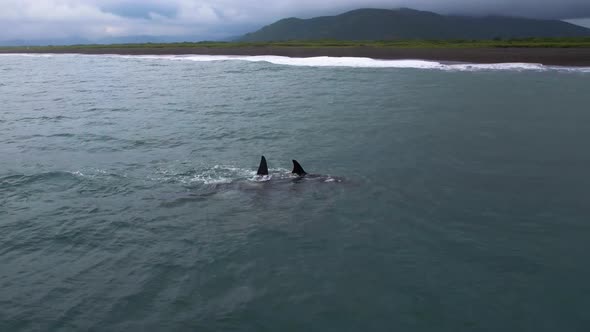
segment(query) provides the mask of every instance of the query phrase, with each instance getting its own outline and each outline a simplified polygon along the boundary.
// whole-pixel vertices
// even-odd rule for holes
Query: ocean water
[[[341,58],[292,59],[279,57],[148,57],[59,55],[0,55],[0,331],[590,331],[590,175],[590,69],[547,67],[531,64],[476,65]],[[323,177],[298,179],[290,177],[291,159],[297,159],[307,171]],[[262,182],[254,176],[261,154],[268,159],[271,177]]]

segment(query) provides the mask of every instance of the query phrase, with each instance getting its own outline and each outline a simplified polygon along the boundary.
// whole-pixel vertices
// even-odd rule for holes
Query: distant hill
[[[19,40],[0,40],[0,46],[10,46],[14,47],[25,46],[45,46],[54,45],[58,46],[69,45],[105,44],[126,44],[149,43],[169,43],[190,41],[206,39],[199,36],[159,36],[138,35],[134,36],[107,37],[96,39],[89,39],[80,37],[58,38]]]
[[[280,20],[257,31],[242,36],[238,41],[271,41],[328,39],[341,40],[388,40],[411,39],[483,39],[506,38],[546,37],[571,37],[590,36],[590,29],[565,22],[556,20],[544,20],[495,16],[481,17],[447,16],[429,12],[406,9],[389,10],[385,9],[359,9],[335,16],[327,16],[308,19],[289,18]]]

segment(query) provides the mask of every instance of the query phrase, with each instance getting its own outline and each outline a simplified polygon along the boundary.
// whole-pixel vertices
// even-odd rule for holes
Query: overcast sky
[[[590,17],[590,0],[166,0],[0,0],[0,40],[58,38],[73,37],[96,38],[138,35],[173,36],[201,36],[205,38],[222,38],[241,34],[286,17],[308,17],[341,13],[346,10],[371,7],[376,8],[391,8],[406,7],[448,14],[489,15],[489,14],[561,19],[582,19],[573,22],[590,24],[590,20],[583,20]]]

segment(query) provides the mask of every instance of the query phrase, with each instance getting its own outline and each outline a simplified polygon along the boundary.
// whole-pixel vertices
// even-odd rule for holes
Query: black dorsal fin
[[[300,176],[303,176],[307,174],[302,167],[296,160],[292,160],[293,164],[293,168],[292,173],[296,174]]]
[[[257,175],[268,175],[268,169],[266,160],[264,156],[262,156],[261,159],[259,167],[257,173]]]

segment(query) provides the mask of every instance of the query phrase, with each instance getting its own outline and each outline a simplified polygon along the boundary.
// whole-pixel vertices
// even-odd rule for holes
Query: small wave
[[[59,134],[55,134],[47,136],[48,137],[74,137],[75,135],[76,134],[68,133],[57,133]]]
[[[77,182],[83,179],[110,178],[115,178],[117,179],[126,178],[125,175],[116,174],[105,170],[94,168],[85,169],[70,171],[51,171],[28,175],[24,174],[17,174],[5,176],[0,178],[0,186],[8,188],[12,188],[39,182],[54,181],[72,181]]]
[[[89,134],[85,134],[87,135],[82,135],[80,136],[80,140],[85,143],[92,142],[127,142],[125,141],[127,140],[118,138],[109,135]]]
[[[184,145],[187,143],[183,141],[175,138],[163,138],[161,139],[146,139],[144,140],[140,139],[130,140],[126,140],[127,144],[125,145],[125,149],[146,148],[153,147],[168,148],[172,148]]]
[[[106,108],[95,107],[91,107],[89,108],[84,110],[83,112],[101,112],[101,115],[103,111],[107,111],[110,109]]]
[[[30,175],[21,174],[11,175],[0,178],[0,184],[2,187],[11,188],[18,187],[31,184],[38,182],[53,180],[76,180],[76,176],[75,172],[55,171],[51,172],[47,172]]]
[[[100,120],[98,121],[90,121],[85,123],[86,126],[99,126],[97,127],[111,126],[116,124],[117,123],[105,120]]]
[[[168,208],[173,208],[181,206],[187,204],[191,204],[196,202],[203,201],[207,199],[207,195],[206,195],[187,194],[189,195],[184,196],[180,196],[174,199],[170,200],[165,200],[161,203],[160,204],[161,207]]]
[[[17,121],[29,121],[36,120],[47,121],[51,121],[55,122],[68,119],[74,119],[71,117],[59,115],[57,116],[51,116],[31,117],[25,117],[14,120]]]

